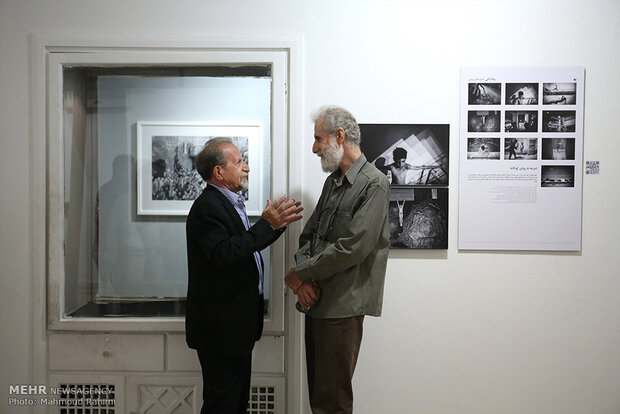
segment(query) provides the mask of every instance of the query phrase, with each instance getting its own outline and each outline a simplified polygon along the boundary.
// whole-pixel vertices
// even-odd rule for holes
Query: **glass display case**
[[[104,67],[65,65],[62,69],[62,179],[64,251],[64,276],[60,287],[60,318],[97,318],[180,317],[184,315],[187,280],[187,260],[185,236],[186,212],[205,186],[195,169],[195,157],[206,141],[215,136],[231,136],[238,144],[251,168],[248,208],[251,220],[257,218],[271,192],[272,73],[272,65],[149,66]],[[266,318],[270,318],[271,280],[271,251],[267,249],[261,253],[265,261]]]

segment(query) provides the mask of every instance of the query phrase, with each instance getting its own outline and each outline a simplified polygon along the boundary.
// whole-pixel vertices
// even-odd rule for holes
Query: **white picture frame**
[[[178,216],[187,215],[195,199],[199,196],[206,184],[195,170],[195,157],[209,139],[216,137],[230,137],[239,148],[250,168],[248,179],[249,188],[244,194],[246,198],[246,207],[248,216],[259,216],[265,203],[263,199],[261,154],[263,133],[261,123],[257,122],[236,123],[232,122],[211,123],[199,122],[193,123],[181,122],[137,121],[137,215],[169,215]]]

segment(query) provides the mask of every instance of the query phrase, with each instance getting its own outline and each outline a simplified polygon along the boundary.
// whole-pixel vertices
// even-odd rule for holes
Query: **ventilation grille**
[[[67,383],[58,385],[60,389],[59,402],[60,407],[59,414],[114,414],[118,413],[116,409],[116,392],[114,384],[70,384]]]
[[[192,414],[199,411],[194,408],[195,403],[194,386],[179,386],[153,384],[149,385],[144,385],[140,386],[140,405],[139,414]]]
[[[276,414],[275,387],[271,386],[267,386],[263,387],[259,386],[252,386],[250,393],[247,414]]]

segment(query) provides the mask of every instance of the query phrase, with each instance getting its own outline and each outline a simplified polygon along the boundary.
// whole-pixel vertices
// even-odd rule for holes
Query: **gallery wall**
[[[461,1],[435,0],[389,1],[120,1],[82,2],[78,1],[6,0],[0,1],[0,141],[0,217],[1,371],[9,374],[0,379],[0,407],[5,407],[9,384],[31,382],[32,342],[39,339],[32,331],[32,276],[31,227],[43,225],[31,220],[32,177],[30,124],[28,36],[32,33],[80,33],[167,39],[167,35],[204,37],[216,34],[303,37],[303,106],[306,113],[325,103],[347,106],[362,123],[450,123],[451,131],[450,237],[448,250],[426,251],[393,250],[390,254],[382,318],[366,318],[364,339],[354,383],[356,413],[616,413],[620,411],[620,261],[617,250],[620,222],[616,207],[620,204],[618,132],[620,45],[620,4],[617,0]],[[458,185],[459,68],[465,66],[584,66],[586,71],[584,160],[600,160],[600,174],[583,176],[583,247],[579,253],[459,251],[456,244]],[[320,193],[320,161],[311,153],[312,125],[308,117],[303,136],[290,138],[304,142],[302,201],[310,211]]]

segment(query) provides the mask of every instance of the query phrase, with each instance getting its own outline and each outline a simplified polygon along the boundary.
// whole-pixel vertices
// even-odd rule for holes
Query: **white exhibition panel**
[[[581,250],[583,116],[584,90],[584,68],[462,68],[461,73],[461,105],[459,170],[459,249],[488,250]],[[554,154],[551,145],[559,138],[571,141],[571,153]],[[511,88],[520,91],[521,96],[527,96],[528,89],[536,90],[530,98],[522,98],[521,103],[511,99]],[[571,94],[561,95],[549,90],[560,84],[572,85]],[[514,150],[514,143],[521,142],[520,152]],[[573,99],[565,105],[566,95]],[[488,150],[498,145],[500,151]]]

